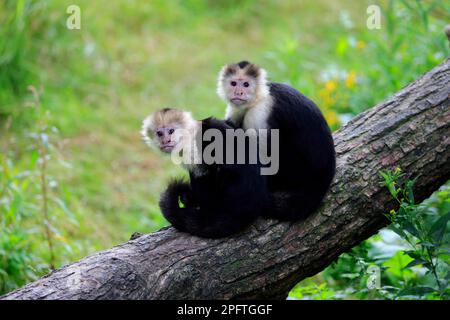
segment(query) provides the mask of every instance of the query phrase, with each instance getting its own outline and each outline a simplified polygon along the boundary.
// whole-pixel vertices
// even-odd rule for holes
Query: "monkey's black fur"
[[[331,183],[335,173],[335,151],[331,132],[319,108],[309,99],[288,85],[276,83],[269,83],[270,94],[274,102],[267,120],[268,129],[279,129],[279,170],[275,175],[262,177],[259,164],[202,164],[200,168],[201,174],[190,171],[190,182],[172,181],[160,199],[161,212],[176,229],[201,237],[214,238],[224,237],[239,232],[253,222],[260,215],[281,220],[296,221],[307,217],[318,208]],[[229,118],[225,121],[209,118],[202,121],[202,133],[211,128],[220,130],[224,138],[226,129],[240,128],[243,118],[234,123]],[[202,140],[202,152],[209,143]],[[240,68],[244,67],[249,63],[240,63]],[[235,148],[235,158],[238,153]]]
[[[245,61],[240,61],[238,64],[238,66],[242,69],[246,67],[246,66],[250,64],[250,62],[243,60]]]
[[[273,197],[273,208],[267,212],[268,216],[277,218],[281,220],[296,220],[305,218],[318,208],[331,183],[335,173],[335,152],[333,139],[327,123],[320,110],[315,103],[299,92],[288,85],[276,83],[270,83],[270,93],[274,100],[273,108],[267,120],[270,129],[279,129],[280,141],[280,155],[279,170],[276,175],[268,176],[268,185]]]
[[[162,212],[166,219],[178,230],[202,237],[213,238],[224,237],[239,232],[253,222],[264,210],[269,200],[265,176],[260,176],[260,166],[256,164],[201,164],[202,175],[189,172],[190,182],[176,181],[171,182],[166,190],[161,196],[159,204]],[[202,121],[202,133],[211,128],[220,130],[225,138],[225,129],[233,129],[223,121],[211,118]],[[209,143],[203,140],[202,151]],[[180,207],[179,200],[183,203],[185,207]]]
[[[305,218],[318,208],[331,183],[335,173],[335,152],[333,139],[329,128],[321,112],[314,102],[293,88],[285,84],[275,83],[269,83],[270,94],[274,102],[270,113],[267,119],[268,129],[279,129],[279,170],[277,174],[267,176],[267,183],[271,196],[271,206],[262,214],[265,216],[285,220],[293,221]]]

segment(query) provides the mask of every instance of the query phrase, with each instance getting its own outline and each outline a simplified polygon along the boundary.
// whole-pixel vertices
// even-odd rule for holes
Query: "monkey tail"
[[[273,218],[283,221],[293,221],[304,220],[320,207],[324,194],[325,196],[326,191],[321,193],[316,190],[310,189],[312,190],[294,190],[274,192],[271,195],[270,208],[265,212],[264,217]]]
[[[161,196],[159,204],[161,211],[164,216],[174,227],[180,231],[189,233],[200,237],[209,238],[221,238],[235,233],[241,230],[245,225],[251,223],[245,219],[233,219],[233,215],[220,208],[210,208],[206,209],[199,206],[195,199],[192,198],[192,191],[189,183],[181,181],[172,181],[164,193]]]

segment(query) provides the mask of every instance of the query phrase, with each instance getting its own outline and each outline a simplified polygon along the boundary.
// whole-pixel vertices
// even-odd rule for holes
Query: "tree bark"
[[[423,200],[450,178],[450,59],[447,60],[390,98],[356,117],[334,134],[337,156],[337,175],[321,209],[305,221],[294,223],[280,223],[276,221],[260,219],[247,230],[235,236],[214,240],[201,239],[178,231],[171,227],[147,235],[143,235],[111,249],[93,254],[80,261],[64,267],[24,287],[6,295],[1,299],[214,299],[285,298],[292,287],[301,280],[320,272],[343,253],[375,233],[388,222],[383,214],[397,207],[383,184],[378,171],[400,167],[410,177],[418,177],[414,191],[418,200]]]

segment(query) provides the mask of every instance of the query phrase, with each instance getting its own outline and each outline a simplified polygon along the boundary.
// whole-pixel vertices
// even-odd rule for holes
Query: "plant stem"
[[[48,205],[47,184],[46,172],[47,166],[46,159],[45,146],[41,145],[40,155],[41,157],[41,169],[40,171],[41,187],[43,206],[44,222],[46,237],[49,249],[50,255],[50,267],[53,271],[55,268],[55,259],[52,241],[51,238],[51,233],[49,225]]]
[[[436,266],[433,261],[432,256],[428,247],[425,248],[425,249],[429,258],[431,269],[432,272],[437,284],[439,289],[440,295],[442,295],[442,286],[436,271]]]

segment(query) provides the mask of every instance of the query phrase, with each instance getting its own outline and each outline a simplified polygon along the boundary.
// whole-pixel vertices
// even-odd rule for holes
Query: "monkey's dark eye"
[[[247,82],[245,82],[243,83],[244,87],[249,87],[249,83]]]
[[[156,133],[158,137],[159,137],[163,136],[163,132],[161,131],[157,131]]]
[[[170,129],[169,132],[169,134],[173,134],[174,130],[175,129]]]
[[[231,81],[230,85],[231,83],[231,86],[235,86],[238,84],[234,81]]]

